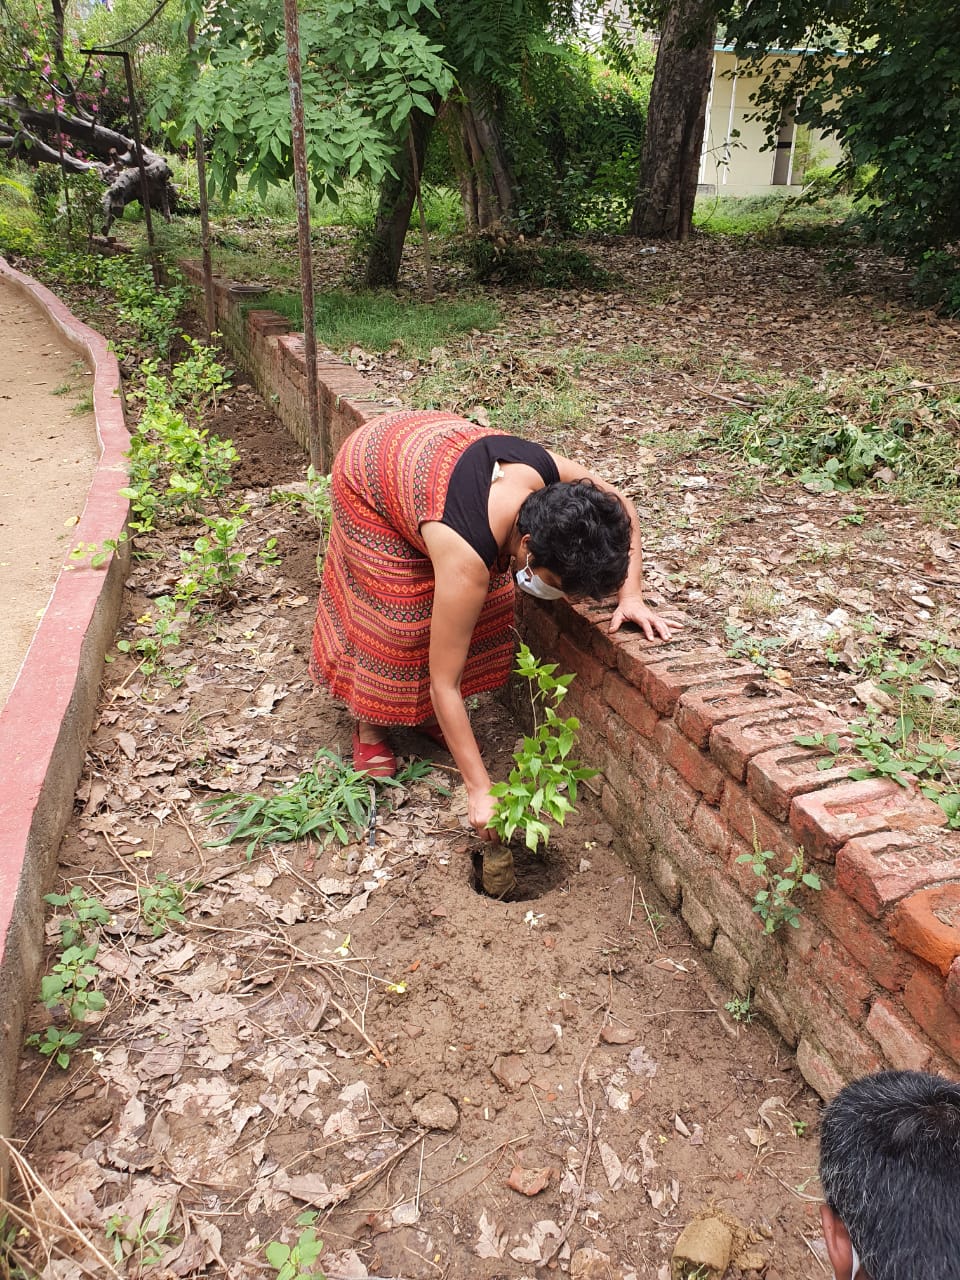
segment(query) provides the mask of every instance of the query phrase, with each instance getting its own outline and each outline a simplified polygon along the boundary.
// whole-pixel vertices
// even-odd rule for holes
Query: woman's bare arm
[[[460,685],[474,629],[489,591],[490,575],[481,558],[452,529],[435,522],[422,525],[421,532],[434,568],[435,586],[429,658],[432,700],[438,721],[467,789],[471,824],[483,838],[496,838],[487,828],[495,802],[490,796],[491,780],[481,757],[460,692]]]
[[[648,640],[658,638],[669,639],[672,633],[670,624],[647,606],[643,598],[643,572],[642,539],[639,518],[633,502],[617,488],[580,464],[561,455],[550,453],[558,468],[560,480],[566,483],[588,478],[599,487],[616,495],[624,504],[631,521],[631,539],[630,558],[627,576],[618,593],[618,607],[611,620],[609,630],[614,633],[627,620],[640,626]]]

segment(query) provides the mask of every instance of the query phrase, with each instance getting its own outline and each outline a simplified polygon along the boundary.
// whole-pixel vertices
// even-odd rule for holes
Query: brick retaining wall
[[[821,709],[765,679],[759,668],[678,634],[671,642],[647,642],[636,634],[606,632],[611,608],[524,599],[519,602],[519,626],[530,647],[578,674],[565,705],[582,720],[581,756],[602,772],[592,783],[606,816],[620,835],[628,860],[678,910],[719,979],[765,1014],[795,1051],[802,1075],[825,1098],[846,1080],[884,1066],[960,1073],[960,832],[948,832],[939,806],[890,780],[850,781],[845,767],[819,771],[815,752],[794,745],[795,735],[844,729]],[[215,288],[217,323],[228,344],[295,438],[307,447],[304,346],[282,315],[262,310],[243,311],[250,294],[219,279]],[[801,926],[766,935],[751,905],[760,880],[736,858],[756,842],[778,855],[774,867],[783,867],[800,844],[824,883],[821,892],[803,891]],[[368,385],[352,367],[327,358],[318,360],[321,397],[334,451],[353,429],[391,407],[367,396]],[[188,278],[199,283],[199,269],[183,263]]]

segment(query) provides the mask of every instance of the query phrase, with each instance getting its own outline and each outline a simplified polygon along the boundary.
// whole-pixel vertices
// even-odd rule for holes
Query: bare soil
[[[375,833],[347,846],[275,845],[245,859],[242,846],[215,847],[204,801],[293,779],[321,747],[349,751],[350,722],[305,674],[315,594],[316,527],[297,507],[270,501],[272,487],[303,477],[306,462],[241,377],[208,426],[238,442],[251,550],[277,536],[283,564],[253,568],[224,609],[183,639],[175,685],[147,679],[128,655],[109,666],[74,820],[61,851],[61,879],[103,900],[113,913],[97,957],[110,1004],[64,1072],[23,1056],[18,1137],[24,1155],[88,1241],[46,1209],[41,1237],[52,1257],[44,1276],[110,1275],[89,1244],[114,1257],[105,1232],[119,1215],[130,1237],[119,1271],[134,1276],[151,1238],[150,1209],[175,1205],[153,1275],[267,1276],[264,1244],[298,1239],[300,1213],[313,1209],[327,1276],[521,1280],[558,1268],[575,1276],[664,1279],[682,1225],[710,1209],[728,1216],[736,1238],[728,1276],[799,1280],[828,1273],[818,1233],[817,1105],[778,1036],[760,1022],[735,1022],[684,926],[632,871],[589,795],[541,864],[521,867],[522,901],[497,903],[476,893],[472,840],[448,756],[427,780],[379,796]],[[956,621],[955,529],[939,527],[880,495],[856,495],[863,526],[842,522],[852,499],[768,484],[746,493],[720,458],[680,458],[675,438],[636,440],[674,419],[694,426],[742,391],[750,368],[846,368],[906,360],[943,379],[957,375],[956,326],[905,304],[895,265],[867,258],[855,293],[837,293],[815,252],[744,252],[697,244],[653,254],[610,243],[624,285],[619,294],[506,294],[504,332],[469,339],[496,388],[550,377],[560,344],[649,345],[660,354],[632,371],[584,362],[576,376],[591,408],[586,431],[558,426],[546,439],[586,458],[638,495],[648,526],[647,577],[661,601],[683,606],[692,629],[709,635],[758,588],[778,593],[777,612],[744,610],[764,629],[801,620],[783,663],[786,676],[832,706],[848,706],[853,675],[826,666],[818,627],[832,610],[865,608],[915,630]],[[194,536],[186,528],[146,543],[131,581],[122,632],[128,639],[174,577],[177,550]],[[184,920],[155,938],[138,910],[139,890],[163,874],[189,888]],[[505,772],[517,732],[503,704],[485,698],[472,711],[494,777]],[[413,396],[428,368],[397,353],[356,359],[387,394]],[[419,757],[432,746],[412,732],[395,738],[405,757]],[[826,541],[844,548],[825,566],[807,556]],[[38,1005],[31,1031],[47,1025]]]
[[[91,387],[91,374],[36,307],[9,283],[0,282],[0,422],[0,597],[3,601],[4,625],[0,631],[0,707],[5,703],[71,544],[70,530],[82,511],[99,450],[92,411],[77,412],[77,405]]]

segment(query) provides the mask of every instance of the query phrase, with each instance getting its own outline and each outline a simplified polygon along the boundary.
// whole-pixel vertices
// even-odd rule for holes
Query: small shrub
[[[755,893],[753,909],[763,922],[765,934],[772,934],[785,924],[799,929],[801,910],[792,899],[801,886],[818,892],[822,887],[819,876],[815,872],[805,870],[804,851],[799,847],[784,870],[780,872],[771,871],[770,864],[777,856],[773,851],[763,850],[755,833],[753,850],[739,855],[735,861],[742,864],[749,864],[757,877],[764,881],[764,886]]]
[[[520,645],[515,672],[529,682],[531,704],[534,717],[534,733],[524,738],[520,748],[514,754],[514,766],[506,781],[494,784],[490,792],[498,801],[489,827],[506,843],[517,831],[521,832],[526,846],[534,852],[549,841],[550,828],[544,817],[561,825],[574,809],[579,782],[597,773],[569,756],[580,726],[576,717],[561,718],[557,712],[574,675],[554,676],[558,664],[541,664],[526,645]]]
[[[579,249],[561,245],[531,244],[519,239],[510,239],[488,235],[476,235],[462,242],[457,255],[470,269],[479,282],[511,286],[542,287],[546,288],[603,287],[609,283],[609,274],[597,265],[587,253]]]

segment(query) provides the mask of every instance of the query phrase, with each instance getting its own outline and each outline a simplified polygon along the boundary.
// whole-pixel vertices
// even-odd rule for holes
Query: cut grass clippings
[[[847,377],[826,373],[818,380],[803,376],[771,393],[756,407],[727,414],[719,421],[713,441],[725,452],[766,468],[774,475],[797,477],[812,491],[845,492],[861,488],[882,489],[908,503],[935,508],[939,517],[956,519],[960,513],[960,468],[956,463],[960,436],[960,392],[955,384],[925,382],[909,369],[899,368]]]

